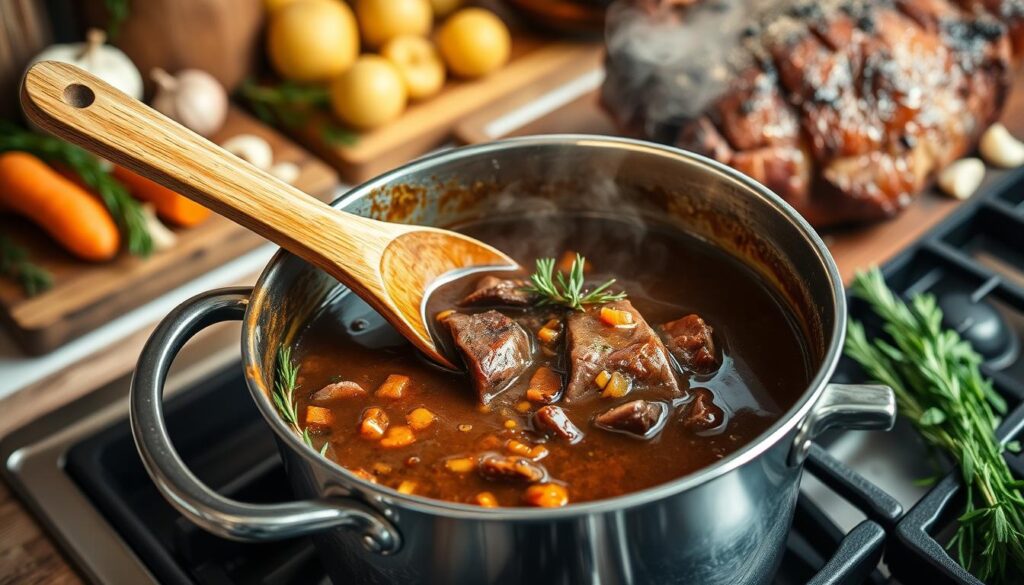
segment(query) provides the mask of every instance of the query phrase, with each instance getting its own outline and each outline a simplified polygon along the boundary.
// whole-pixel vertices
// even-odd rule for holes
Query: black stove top
[[[327,580],[311,543],[304,539],[268,544],[242,544],[217,538],[188,523],[163,500],[144,471],[130,436],[121,386],[120,400],[82,422],[83,413],[95,412],[96,406],[72,405],[50,417],[51,427],[19,430],[0,443],[6,476],[90,579],[103,583],[137,582],[117,578],[132,564],[133,575],[145,575],[170,584],[320,583]],[[1024,170],[1001,176],[929,234],[882,268],[891,287],[905,296],[919,291],[935,294],[951,326],[973,342],[986,359],[983,369],[1010,407],[999,433],[1002,439],[1018,439],[1024,424],[1024,360],[1020,348],[1024,335]],[[802,489],[783,562],[773,581],[779,584],[832,584],[883,583],[978,584],[943,549],[962,503],[963,491],[959,470],[952,469],[920,499],[903,500],[912,506],[905,514],[896,500],[815,445],[806,464],[807,478],[812,476],[858,513],[845,532]],[[188,465],[204,482],[231,498],[255,502],[287,501],[292,498],[273,439],[247,394],[237,361],[197,380],[167,401],[166,416],[172,439]],[[836,382],[859,381],[862,376],[854,364],[844,361],[836,375]],[[1016,477],[1024,479],[1024,454],[1005,455]],[[110,568],[112,545],[91,542],[103,539],[118,541],[120,568]],[[891,439],[899,451],[911,450],[914,434]],[[850,315],[873,326],[862,305],[853,301]],[[833,436],[832,450],[851,435]]]

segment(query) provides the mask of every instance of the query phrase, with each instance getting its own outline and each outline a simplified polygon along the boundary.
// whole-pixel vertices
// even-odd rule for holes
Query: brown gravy
[[[337,381],[357,382],[368,394],[329,403],[333,422],[312,435],[317,448],[328,442],[327,456],[368,479],[418,495],[474,504],[482,492],[491,493],[499,506],[529,504],[525,494],[529,482],[487,478],[473,471],[454,472],[445,461],[450,459],[475,461],[486,452],[508,454],[508,440],[545,448],[548,453],[536,462],[548,473],[544,482],[564,486],[569,502],[597,500],[648,488],[686,475],[729,455],[768,428],[806,390],[810,368],[797,326],[788,309],[752,270],[706,242],[659,227],[610,217],[562,216],[555,222],[518,221],[506,216],[454,227],[459,231],[491,243],[531,269],[537,257],[560,257],[567,249],[583,254],[593,266],[587,282],[617,278],[614,289],[626,291],[633,306],[652,327],[696,312],[713,327],[719,367],[709,376],[676,371],[681,394],[668,397],[655,392],[616,400],[620,403],[639,397],[665,399],[673,408],[658,435],[646,440],[596,427],[591,421],[613,403],[600,396],[558,404],[585,435],[576,445],[540,431],[533,416],[538,407],[523,398],[536,364],[484,407],[466,374],[447,372],[427,362],[357,297],[347,293],[326,308],[299,336],[295,352],[300,365],[298,398],[300,418],[314,392]],[[415,443],[389,449],[359,433],[365,410],[372,407],[384,409],[391,426],[406,425],[407,414],[421,406],[437,417],[428,428],[415,432]],[[726,421],[715,428],[698,432],[678,422],[698,388],[709,388]],[[453,306],[473,288],[463,280],[432,295],[428,314]],[[412,379],[401,398],[385,399],[374,392],[393,373]],[[502,310],[532,336],[548,316],[526,310]],[[553,356],[535,351],[554,370],[566,375],[565,351],[555,351]],[[472,313],[486,309],[458,309]]]

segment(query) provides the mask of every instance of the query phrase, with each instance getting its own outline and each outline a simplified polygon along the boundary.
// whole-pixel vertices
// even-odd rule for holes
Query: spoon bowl
[[[48,61],[35,64],[25,75],[21,93],[22,107],[31,121],[61,138],[161,184],[250,229],[332,275],[365,300],[428,357],[449,368],[455,365],[439,349],[422,309],[430,285],[442,275],[472,267],[515,267],[516,262],[495,248],[463,235],[443,229],[383,222],[339,211],[253,166],[88,73],[70,64]]]

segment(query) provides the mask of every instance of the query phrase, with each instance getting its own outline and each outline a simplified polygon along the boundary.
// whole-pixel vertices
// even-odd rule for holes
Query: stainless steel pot
[[[780,561],[798,492],[802,464],[811,440],[828,427],[888,429],[896,415],[892,390],[879,386],[846,386],[827,383],[841,353],[847,310],[838,271],[824,244],[797,213],[769,190],[727,167],[688,152],[637,141],[591,136],[549,136],[519,139],[457,149],[421,159],[355,189],[334,203],[336,207],[385,219],[443,225],[491,213],[540,213],[554,205],[588,212],[627,213],[672,225],[717,244],[762,274],[791,306],[804,330],[814,374],[812,382],[779,421],[750,444],[708,468],[654,488],[616,498],[553,509],[488,509],[407,495],[366,482],[307,447],[278,416],[270,399],[277,347],[293,337],[311,316],[343,290],[334,280],[283,251],[272,260],[254,288],[217,290],[188,300],[161,323],[143,350],[132,386],[131,424],[142,459],[161,492],[187,518],[217,535],[240,540],[269,540],[311,534],[332,577],[338,582],[389,583],[767,583]],[[243,320],[243,368],[253,398],[275,435],[296,495],[307,500],[277,505],[247,505],[218,496],[188,471],[171,444],[162,418],[161,397],[165,376],[177,351],[198,329],[229,318]]]

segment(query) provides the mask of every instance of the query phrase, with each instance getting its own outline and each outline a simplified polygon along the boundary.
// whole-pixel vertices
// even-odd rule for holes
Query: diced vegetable
[[[531,485],[527,488],[524,495],[525,502],[532,506],[541,507],[561,507],[567,505],[569,501],[567,490],[561,485],[549,483]]]
[[[420,431],[426,429],[435,421],[436,417],[430,410],[421,407],[413,410],[406,417],[407,423],[413,430]]]
[[[619,372],[614,372],[603,389],[602,396],[606,398],[620,398],[628,394],[631,389],[631,380],[627,377]]]
[[[374,475],[362,468],[356,468],[351,470],[353,474],[365,480],[373,483],[377,483],[377,479]]]
[[[411,380],[408,376],[392,374],[385,381],[376,391],[376,396],[383,398],[394,399],[398,399],[402,398]]]
[[[307,406],[306,411],[305,420],[306,428],[316,432],[329,431],[334,421],[334,417],[332,411],[326,408],[315,406]]]
[[[559,337],[563,328],[562,322],[557,319],[551,319],[538,331],[537,336],[541,343],[550,344],[556,341]]]
[[[470,432],[472,429],[474,427],[470,424],[459,424],[457,428],[460,432]]]
[[[518,426],[516,421],[512,419],[506,419],[503,424],[504,428],[511,430],[515,429]]]
[[[340,381],[328,385],[313,393],[310,397],[310,401],[320,404],[332,402],[344,399],[361,397],[367,395],[367,391],[357,383],[350,381]]]
[[[533,402],[545,403],[545,404],[553,402],[557,399],[561,391],[562,383],[561,376],[556,372],[550,368],[542,366],[536,370],[530,380],[526,395],[527,399]]]
[[[413,494],[417,486],[416,482],[411,480],[403,480],[396,489],[399,493],[408,494]]]
[[[457,473],[468,473],[474,470],[476,465],[475,459],[468,457],[460,457],[445,460],[445,467],[450,471]]]
[[[595,382],[602,391],[607,385],[611,379],[611,374],[606,370],[602,370],[595,378]]]
[[[381,446],[385,448],[398,448],[407,446],[415,442],[416,439],[412,429],[407,426],[394,426],[389,428],[380,442]]]
[[[360,427],[360,435],[365,438],[375,440],[382,438],[389,427],[389,419],[386,413],[381,408],[373,407],[367,409],[363,412]]]
[[[608,325],[616,327],[632,327],[636,325],[632,313],[628,311],[615,309],[608,307],[602,307],[599,314],[601,321]]]
[[[390,474],[394,470],[391,466],[385,463],[380,462],[376,462],[371,465],[372,472],[376,475],[386,475]]]
[[[435,318],[438,322],[442,322],[452,315],[456,312],[454,309],[450,309],[441,311],[436,314]]]
[[[559,258],[556,268],[561,272],[569,273],[572,269],[577,257],[578,252],[571,250],[566,250]],[[582,272],[585,274],[591,271],[592,267],[592,263],[588,260],[584,259]]]
[[[475,500],[476,504],[482,507],[492,508],[500,506],[499,505],[496,498],[491,492],[484,492],[476,493]]]
[[[525,413],[529,411],[532,407],[531,402],[525,400],[519,402],[516,406],[516,410],[521,413]]]
[[[525,457],[529,457],[531,453],[531,449],[528,445],[516,440],[510,440],[506,442],[506,447],[511,453]]]
[[[530,458],[536,461],[542,459],[548,455],[549,451],[544,446],[540,445],[536,445],[531,448],[530,454]]]

